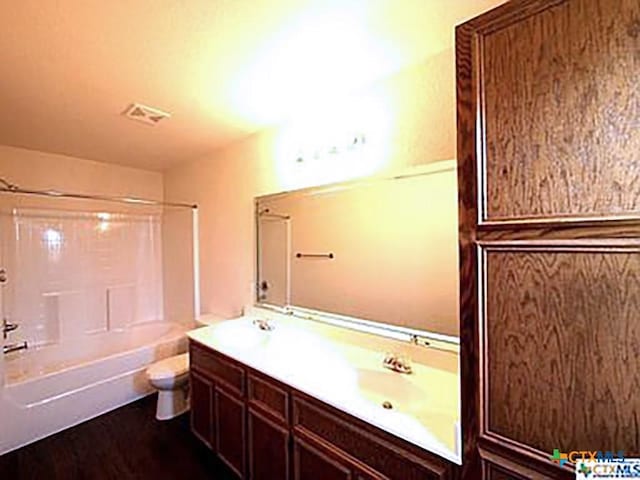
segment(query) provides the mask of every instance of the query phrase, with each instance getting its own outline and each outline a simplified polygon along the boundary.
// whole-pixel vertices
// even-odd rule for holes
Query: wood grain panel
[[[373,470],[390,478],[401,478],[405,480],[443,480],[452,477],[452,464],[425,452],[420,457],[400,447],[398,442],[392,443],[386,440],[380,435],[374,435],[369,429],[365,429],[361,423],[353,419],[346,420],[335,414],[326,406],[309,401],[300,397],[296,394],[293,399],[293,415],[294,433],[314,435],[330,443],[342,451],[368,466]]]
[[[192,371],[190,375],[191,411],[190,419],[192,432],[201,439],[210,449],[214,449],[214,435],[211,427],[212,423],[213,407],[213,385],[211,381],[204,377]]]
[[[484,179],[486,186],[483,218],[491,221],[533,218],[640,216],[640,90],[637,85],[640,68],[640,3],[636,0],[572,0],[548,7],[540,12],[479,34],[478,82],[484,115]]]
[[[505,469],[493,464],[486,462],[488,463],[483,463],[483,478],[490,480],[527,480],[526,477],[522,477],[512,472],[509,472]]]
[[[207,375],[214,377],[217,383],[223,383],[230,391],[239,396],[244,395],[245,381],[245,374],[243,369],[231,361],[224,360],[221,354],[213,352],[191,341],[190,354],[190,361],[191,368]]]
[[[251,405],[258,407],[284,424],[288,424],[289,414],[289,393],[283,388],[278,387],[274,381],[269,380],[264,377],[255,375],[250,373],[248,377],[247,397]]]
[[[314,442],[308,438],[303,439],[299,437],[294,437],[294,480],[352,480],[352,467],[349,461],[337,451],[320,442]]]
[[[244,402],[227,393],[216,386],[214,389],[215,404],[214,426],[216,441],[216,452],[219,458],[237,474],[240,479],[245,478],[245,459],[246,449],[245,434],[246,410]]]
[[[527,480],[531,479],[540,480],[575,480],[575,467],[568,464],[562,467],[548,460],[548,456],[545,452],[542,461],[524,449],[515,448],[506,441],[485,436],[480,439],[479,450],[482,461],[482,478],[489,479],[504,479]]]
[[[476,442],[479,431],[479,363],[478,358],[479,332],[477,319],[476,272],[477,259],[474,241],[477,215],[477,174],[475,158],[476,144],[475,84],[472,80],[474,61],[472,43],[474,32],[473,26],[467,22],[456,29],[456,85],[457,107],[458,197],[459,211],[458,215],[459,269],[460,346],[461,404],[461,423],[463,427],[462,447],[463,465],[461,471],[462,478],[480,478],[480,460],[476,448]]]
[[[249,408],[248,421],[248,437],[249,475],[252,480],[269,480],[276,479],[289,480],[289,430],[274,423],[255,409]]]
[[[580,247],[573,251],[534,251],[523,249],[492,249],[487,247],[484,254],[486,263],[485,338],[485,410],[484,426],[487,432],[497,434],[548,453],[557,448],[564,450],[624,450],[627,454],[640,452],[640,411],[637,393],[640,389],[640,254],[636,248],[628,250]]]

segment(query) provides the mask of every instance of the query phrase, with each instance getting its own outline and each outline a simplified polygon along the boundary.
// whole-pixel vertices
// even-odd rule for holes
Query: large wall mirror
[[[447,161],[428,166],[421,171],[401,176],[325,186],[256,198],[256,219],[258,227],[258,257],[257,299],[259,304],[283,307],[297,307],[456,337],[459,333],[458,310],[458,290],[457,191],[455,163]]]

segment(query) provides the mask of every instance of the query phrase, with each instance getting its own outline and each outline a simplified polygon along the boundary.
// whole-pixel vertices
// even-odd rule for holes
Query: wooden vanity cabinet
[[[190,373],[191,409],[191,429],[196,436],[207,445],[210,449],[214,449],[214,441],[212,425],[213,405],[213,382],[205,376],[201,375],[192,369]]]
[[[290,476],[290,457],[289,453],[290,447],[290,433],[288,427],[278,424],[255,408],[250,407],[248,414],[248,441],[249,475],[251,479],[262,480],[277,479],[288,480]]]
[[[380,480],[388,478],[369,469],[364,465],[350,458],[330,444],[316,437],[299,433],[294,436],[293,442],[294,472],[294,480],[324,480],[329,478],[339,480]]]
[[[245,372],[237,365],[207,349],[192,345],[190,349],[191,411],[191,428],[195,435],[199,438],[240,478],[246,478],[246,408],[244,398]]]
[[[325,459],[325,463],[331,463],[349,468],[352,476],[345,478],[364,479],[441,480],[457,478],[457,469],[453,464],[416,446],[402,440],[365,422],[321,402],[300,392],[293,392],[293,439],[303,441],[298,449],[300,455],[304,454],[308,460],[314,455]],[[301,465],[305,458],[300,456]],[[319,458],[314,461],[319,464]]]
[[[245,435],[246,429],[245,424],[246,420],[245,405],[243,399],[234,396],[216,385],[214,395],[214,406],[215,412],[213,418],[215,437],[216,452],[219,458],[225,463],[241,478],[245,478],[246,459],[245,461],[246,443]]]
[[[290,394],[286,386],[280,384],[266,377],[253,372],[248,372],[247,401],[249,410],[248,417],[248,442],[249,472],[250,478],[258,480],[281,479],[286,480],[290,479],[290,455],[289,400]]]
[[[201,440],[242,479],[263,480],[376,480],[391,479],[414,480],[442,480],[458,478],[455,465],[311,397],[206,347],[194,342],[190,342],[192,403],[191,407],[191,426],[194,433]]]

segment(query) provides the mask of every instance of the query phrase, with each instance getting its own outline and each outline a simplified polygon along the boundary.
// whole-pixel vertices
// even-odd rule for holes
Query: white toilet
[[[168,420],[177,416],[187,411],[189,407],[188,383],[189,377],[189,353],[179,355],[173,356],[159,361],[149,366],[146,371],[147,376],[152,386],[158,390],[158,399],[156,413],[157,420]]]

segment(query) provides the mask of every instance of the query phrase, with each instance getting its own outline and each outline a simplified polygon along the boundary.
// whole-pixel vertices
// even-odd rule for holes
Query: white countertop
[[[270,322],[276,327],[271,331],[263,331],[253,324],[254,315],[224,321],[187,332],[189,338],[330,405],[451,461],[461,465],[459,449],[459,384],[457,372],[413,362],[413,373],[408,375],[392,372],[382,367],[382,359],[385,353],[328,338],[314,329],[311,322],[282,315]],[[393,409],[382,408],[382,401],[392,402]]]

